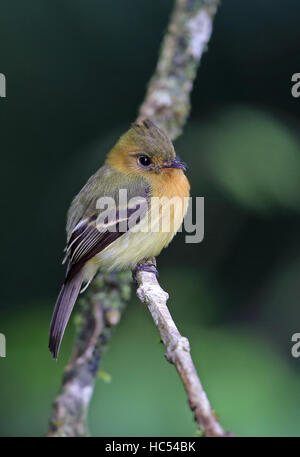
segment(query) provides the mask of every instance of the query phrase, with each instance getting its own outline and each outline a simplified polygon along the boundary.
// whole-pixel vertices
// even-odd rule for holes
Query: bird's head
[[[146,176],[153,173],[155,174],[168,173],[173,169],[186,170],[185,164],[179,160],[176,154],[172,143],[168,136],[150,120],[143,120],[142,122],[134,123],[131,127],[120,139],[108,155],[106,163],[116,169],[124,173],[131,174],[136,174]]]

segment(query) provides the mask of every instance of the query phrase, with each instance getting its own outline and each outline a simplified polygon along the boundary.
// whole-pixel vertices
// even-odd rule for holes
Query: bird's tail
[[[61,343],[64,333],[67,324],[81,287],[83,280],[83,271],[79,270],[71,279],[67,279],[63,285],[58,296],[53,313],[50,326],[49,339],[49,349],[55,359],[57,359]]]

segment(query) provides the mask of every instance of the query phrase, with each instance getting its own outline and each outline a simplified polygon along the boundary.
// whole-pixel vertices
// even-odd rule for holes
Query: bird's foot
[[[135,283],[136,285],[137,283],[137,273],[140,271],[144,271],[154,273],[157,279],[159,278],[159,273],[156,266],[156,261],[153,257],[149,259],[144,259],[138,263],[135,267],[132,272],[132,276]]]

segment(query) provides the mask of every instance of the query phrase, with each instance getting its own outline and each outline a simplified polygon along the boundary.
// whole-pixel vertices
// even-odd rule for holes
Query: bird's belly
[[[160,202],[152,202],[150,210],[137,227],[125,233],[105,249],[95,256],[94,260],[98,266],[108,271],[133,268],[136,264],[144,258],[153,257],[157,256],[163,248],[168,245],[178,230],[181,224],[188,205],[182,200],[182,205],[169,206]]]
[[[168,240],[165,234],[157,233],[136,233],[128,232],[122,236],[110,246],[100,253],[96,255],[96,259],[99,266],[109,271],[116,270],[120,270],[132,268],[142,259],[158,255],[161,250],[168,242]]]

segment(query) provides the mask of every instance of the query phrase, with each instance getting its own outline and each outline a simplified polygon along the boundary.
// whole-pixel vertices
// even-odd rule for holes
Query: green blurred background
[[[185,244],[182,233],[159,258],[161,284],[170,292],[170,309],[182,333],[190,338],[193,358],[209,397],[225,428],[238,435],[300,435],[300,360],[291,356],[291,334],[300,331],[300,191],[299,100],[291,96],[291,75],[299,71],[299,2],[295,0],[223,0],[216,18],[209,52],[204,56],[192,96],[193,112],[184,134],[174,145],[180,155],[188,164],[193,196],[205,196],[205,238],[201,244]],[[0,70],[7,78],[7,99],[0,99],[2,214],[0,332],[7,336],[7,358],[0,358],[0,435],[42,435],[46,431],[51,402],[59,387],[63,367],[67,363],[74,338],[74,325],[68,327],[58,364],[52,360],[47,348],[48,328],[52,310],[64,273],[61,261],[65,238],[65,216],[70,200],[102,162],[107,151],[135,117],[156,62],[159,45],[173,4],[171,0],[102,2],[98,0],[25,1],[2,0],[0,11]],[[89,415],[90,430],[94,436],[160,436],[193,435],[196,429],[182,387],[173,367],[166,363],[156,330],[149,314],[134,295],[103,359],[101,368],[111,375],[110,383],[98,380]]]

